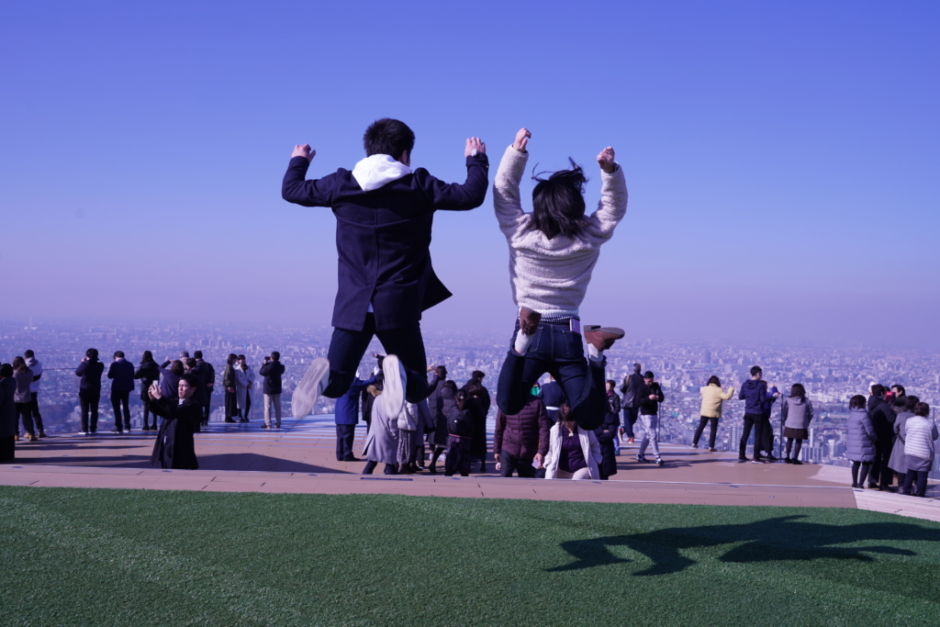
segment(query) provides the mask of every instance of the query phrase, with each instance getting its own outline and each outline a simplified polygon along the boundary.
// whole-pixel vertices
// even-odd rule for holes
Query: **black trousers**
[[[130,391],[112,391],[110,397],[114,413],[115,423],[115,428],[117,431],[130,430],[131,426],[130,422],[129,403],[129,399]],[[121,409],[123,406],[123,429],[122,426],[122,420]]]
[[[764,428],[762,433],[761,446],[761,450],[771,455],[774,455],[774,428],[770,418],[770,414],[766,414],[764,417]]]
[[[203,422],[208,423],[211,411],[211,402],[212,390],[210,389],[206,389],[204,409]]]
[[[39,432],[44,432],[44,429],[41,415],[39,410],[38,401],[38,392],[31,392],[31,399],[30,408],[34,425]]]
[[[237,405],[237,396],[235,392],[230,392],[226,389],[225,396],[225,422],[235,422],[234,417],[239,415]]]
[[[760,414],[745,414],[743,418],[744,422],[742,436],[739,445],[739,458],[746,458],[746,448],[752,427],[754,431],[754,459],[761,459],[760,451],[763,433],[765,426],[764,416]]]
[[[458,473],[463,476],[468,476],[470,471],[470,457],[469,453],[470,439],[450,435],[448,438],[448,446],[447,455],[445,463],[445,475],[448,476]]]
[[[14,409],[17,417],[17,421],[22,420],[24,431],[33,436],[37,434],[31,418],[30,402],[23,402],[21,403],[14,403]],[[18,431],[18,424],[17,426],[17,433]]]
[[[426,354],[419,322],[406,327],[377,331],[375,325],[374,314],[368,312],[363,330],[359,331],[338,328],[334,328],[328,352],[328,359],[330,367],[328,386],[323,390],[323,396],[330,398],[338,398],[348,391],[354,379],[361,360],[373,337],[377,336],[386,352],[397,356],[405,369],[407,378],[404,394],[408,402],[416,403],[426,398],[432,390],[427,383],[427,367]]]
[[[693,446],[697,446],[698,443],[703,433],[706,424],[710,423],[709,447],[710,449],[715,447],[717,428],[719,418],[715,417],[709,417],[701,416],[700,421],[693,438]]]
[[[893,447],[893,440],[890,438],[878,438],[875,443],[875,458],[872,464],[872,469],[869,478],[869,482],[879,484],[879,487],[887,487],[891,486],[893,478],[893,472],[888,465]]]
[[[150,407],[150,403],[149,396],[142,396],[141,401],[143,406],[142,419],[142,427],[146,429],[149,425],[149,418],[151,414]],[[153,414],[153,423],[155,427],[157,423],[157,418],[156,414]]]
[[[15,461],[15,438],[14,434],[9,436],[0,438],[0,463],[10,463]]]
[[[356,425],[344,424],[336,424],[336,457],[337,461],[342,461],[353,458],[353,445]]]
[[[81,423],[82,431],[96,433],[100,398],[100,392],[93,392],[86,390],[80,390],[79,395],[81,410]]]
[[[929,471],[924,471],[907,470],[902,490],[904,494],[911,494],[922,497],[926,495],[926,490]],[[916,481],[916,487],[912,493],[912,489]]]
[[[503,449],[498,457],[501,465],[500,476],[505,477],[511,477],[515,470],[520,478],[534,478],[536,470],[532,463],[534,458],[523,458],[511,455]]]

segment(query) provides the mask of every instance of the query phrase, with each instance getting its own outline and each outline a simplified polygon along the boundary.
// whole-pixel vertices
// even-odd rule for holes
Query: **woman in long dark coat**
[[[616,382],[610,379],[606,382],[607,392],[607,408],[603,424],[593,431],[600,445],[602,460],[599,465],[600,479],[605,480],[617,473],[615,441],[620,423],[619,416],[621,408],[620,398],[615,390]]]
[[[474,429],[470,445],[469,456],[471,460],[480,460],[480,473],[486,473],[486,458],[488,451],[486,431],[486,418],[490,403],[490,398],[488,393],[478,381],[472,379],[465,387],[468,397],[467,408],[474,425]]]
[[[140,396],[143,407],[142,430],[157,430],[157,425],[156,414],[153,418],[153,426],[149,426],[150,406],[149,387],[160,378],[160,369],[153,359],[152,352],[148,350],[143,353],[141,361],[134,374],[134,378],[141,380]]]
[[[151,410],[154,414],[162,416],[164,420],[158,432],[151,459],[151,463],[166,469],[184,469],[197,470],[198,466],[194,444],[194,431],[202,419],[202,407],[195,397],[198,382],[193,374],[185,374],[179,379],[178,390],[179,401],[177,405],[173,400],[164,397],[158,384],[150,388]]]

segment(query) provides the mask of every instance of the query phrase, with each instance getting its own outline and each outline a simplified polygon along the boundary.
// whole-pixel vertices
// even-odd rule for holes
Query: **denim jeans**
[[[623,407],[624,416],[623,425],[625,433],[628,438],[635,438],[634,426],[639,417],[639,407]]]
[[[605,375],[606,358],[599,361],[585,359],[582,336],[570,330],[568,321],[558,322],[540,322],[525,355],[519,355],[512,347],[519,330],[519,325],[517,320],[507,357],[500,371],[497,390],[497,405],[504,414],[513,415],[521,411],[529,397],[532,387],[546,371],[552,375],[562,387],[568,400],[571,416],[581,428],[592,430],[603,424],[607,406]]]
[[[658,433],[658,416],[654,415],[646,415],[640,414],[638,421],[643,432],[643,436],[640,445],[638,454],[639,458],[644,456],[648,446],[651,448],[653,454],[657,460],[661,457],[659,448]]]
[[[368,313],[362,331],[334,328],[328,353],[328,360],[330,365],[329,382],[322,395],[331,398],[338,398],[348,391],[355,377],[356,371],[373,337],[377,336],[387,353],[396,355],[405,369],[407,380],[404,392],[407,402],[416,403],[426,398],[433,388],[428,385],[426,371],[427,367],[426,354],[419,321],[407,327],[376,331],[374,314]]]

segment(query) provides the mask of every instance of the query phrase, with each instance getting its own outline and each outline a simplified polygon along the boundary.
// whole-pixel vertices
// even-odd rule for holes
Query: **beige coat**
[[[712,384],[701,388],[702,401],[700,415],[707,418],[721,418],[723,401],[731,399],[735,391],[735,387],[729,387],[728,392],[723,392],[719,386]]]

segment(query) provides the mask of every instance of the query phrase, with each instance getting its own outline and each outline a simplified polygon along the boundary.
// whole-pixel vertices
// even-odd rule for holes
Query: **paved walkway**
[[[0,485],[271,492],[275,493],[378,494],[607,502],[785,506],[858,508],[940,521],[940,486],[931,485],[928,499],[849,488],[849,469],[829,466],[737,463],[736,453],[716,453],[663,444],[664,467],[632,461],[636,448],[624,448],[618,462],[619,472],[609,481],[578,482],[498,478],[494,472],[451,478],[424,473],[408,476],[361,476],[362,462],[335,462],[335,429],[330,414],[299,419],[286,419],[280,431],[261,430],[258,421],[249,425],[212,423],[207,431],[195,437],[199,471],[163,471],[148,464],[155,436],[139,432],[121,436],[60,436],[33,443],[18,443],[16,464],[0,466]],[[359,427],[355,451],[361,450],[365,427]]]

